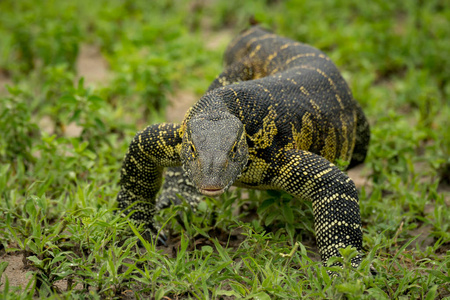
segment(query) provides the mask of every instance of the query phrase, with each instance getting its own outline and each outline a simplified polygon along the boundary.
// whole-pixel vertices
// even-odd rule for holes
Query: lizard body
[[[351,245],[360,251],[362,247],[362,236],[358,197],[356,189],[350,178],[333,164],[338,159],[349,163],[349,168],[364,161],[370,138],[369,125],[359,105],[353,98],[350,90],[336,67],[324,53],[310,46],[281,37],[257,27],[253,27],[242,33],[231,42],[225,53],[225,69],[211,85],[205,95],[189,109],[182,124],[165,123],[152,125],[137,134],[131,143],[123,164],[121,176],[121,189],[118,196],[119,208],[126,210],[132,203],[136,212],[131,216],[135,221],[145,223],[151,232],[157,231],[152,218],[156,210],[176,201],[175,193],[181,193],[194,208],[203,195],[218,196],[232,185],[258,189],[272,189],[285,191],[297,197],[312,201],[317,240],[322,260],[326,262],[330,256],[339,256],[338,249]],[[163,171],[167,166],[168,170],[162,193],[157,200],[157,195],[161,187]],[[360,256],[352,260],[355,265],[359,264]]]

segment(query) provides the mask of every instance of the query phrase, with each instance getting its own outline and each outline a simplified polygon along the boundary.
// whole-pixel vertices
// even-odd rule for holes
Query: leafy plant
[[[0,1],[0,257],[1,299],[66,298],[293,299],[443,299],[450,295],[449,208],[448,204],[450,132],[449,79],[449,4],[438,0],[416,2],[331,0],[317,1],[258,1],[254,3],[230,0],[204,1],[119,1],[47,1],[38,6],[32,0]],[[311,204],[276,191],[232,190],[217,198],[206,198],[195,212],[185,203],[162,210],[156,218],[168,238],[166,246],[142,238],[142,229],[117,212],[116,199],[122,159],[133,136],[148,124],[165,121],[164,112],[188,98],[199,98],[222,69],[221,56],[234,35],[248,26],[249,22],[255,22],[278,33],[320,48],[335,62],[369,119],[372,133],[368,156],[363,167],[349,176],[356,176],[363,224],[365,255],[358,270],[348,267],[355,249],[342,249],[342,257],[335,260],[344,267],[324,267],[319,260],[314,235]],[[107,78],[95,83],[84,80],[76,66],[87,54],[79,50],[86,45],[97,50],[95,55],[106,64]],[[7,257],[24,257],[29,279],[20,288],[9,275],[14,263]]]

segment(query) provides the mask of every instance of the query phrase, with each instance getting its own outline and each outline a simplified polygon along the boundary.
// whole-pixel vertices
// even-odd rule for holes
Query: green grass
[[[197,299],[280,299],[306,298],[321,299],[442,299],[450,296],[450,41],[450,5],[445,1],[370,1],[260,1],[250,2],[230,0],[204,1],[49,1],[38,5],[31,0],[13,1],[0,1],[0,77],[8,81],[7,90],[0,86],[0,278],[0,299],[114,298]],[[250,16],[277,33],[311,44],[325,51],[339,67],[370,120],[372,137],[369,154],[362,172],[366,179],[360,191],[360,198],[366,255],[360,269],[352,270],[348,263],[354,253],[352,249],[343,249],[343,269],[334,269],[340,276],[332,279],[318,259],[314,236],[311,205],[281,193],[233,190],[217,199],[206,199],[195,213],[185,204],[167,209],[157,216],[170,240],[170,247],[157,246],[142,239],[137,228],[115,214],[120,165],[132,136],[146,125],[164,121],[170,93],[195,93],[199,98],[221,69],[221,57],[229,39],[247,26]],[[92,85],[79,78],[76,62],[82,45],[97,47],[108,64],[109,79]],[[5,276],[7,255],[23,255],[31,280],[20,287]],[[213,47],[207,44],[217,36],[225,36]],[[75,123],[81,132],[74,136],[69,129]],[[376,268],[378,276],[370,275],[370,264]],[[175,219],[180,214],[184,227]]]

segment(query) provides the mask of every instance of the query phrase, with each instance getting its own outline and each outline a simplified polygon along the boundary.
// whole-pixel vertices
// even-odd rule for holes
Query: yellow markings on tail
[[[193,106],[191,106],[187,111],[184,116],[180,129],[179,134],[180,132],[180,137],[182,137],[184,132],[187,120],[190,118],[191,113],[193,109]]]
[[[285,65],[286,66],[290,64],[291,62],[296,60],[300,58],[307,57],[315,57],[316,55],[316,53],[302,53],[304,54],[299,54],[292,57],[286,60]]]
[[[316,68],[315,70],[324,77],[325,77],[333,88],[333,90],[336,90],[336,86],[333,80],[326,75],[326,73],[321,70],[322,69]]]
[[[268,56],[264,65],[264,70],[268,71],[267,70],[269,65],[273,59],[277,57],[280,52],[281,51],[287,49],[288,47],[298,45],[298,43],[288,43],[279,47],[278,49]]]
[[[330,232],[330,229],[333,227],[338,226],[353,227],[353,223],[351,223],[351,224],[345,221],[341,221],[335,220],[333,222],[329,223],[321,223],[316,226],[316,232],[318,233],[325,232]],[[348,234],[346,238],[349,239],[350,237],[349,238]]]
[[[253,43],[262,41],[263,40],[271,38],[277,38],[277,35],[269,33],[270,34],[261,35],[263,36],[253,38],[249,40],[250,41],[246,44],[246,48],[250,48]],[[260,46],[259,44],[258,46]]]
[[[182,138],[185,130],[185,123],[183,122],[182,124],[176,132],[175,134],[179,136],[178,137]],[[191,107],[186,114],[184,119],[186,120],[188,114],[191,109]]]
[[[236,38],[228,45],[228,49],[230,49],[232,48],[246,37],[254,32],[257,28],[258,27],[253,27],[240,35]]]
[[[267,76],[267,71],[260,66],[261,65],[255,64],[252,66],[253,70],[253,74],[252,79],[256,79],[263,78]]]
[[[324,157],[328,160],[332,162],[335,160],[336,156],[337,141],[336,136],[335,129],[332,127],[330,127],[326,138],[325,141],[325,145],[322,150],[320,155]]]
[[[261,45],[257,45],[253,51],[249,54],[249,57],[252,58],[258,53],[261,48]]]
[[[314,57],[317,55],[314,53],[306,53],[302,54],[299,54],[288,59],[287,59],[283,65],[276,68],[271,71],[271,74],[275,74],[276,73],[281,69],[285,69],[291,62],[301,58],[308,57]]]
[[[337,91],[337,88],[333,80],[324,72],[320,69],[318,68],[314,69],[321,75],[328,80],[329,83],[335,92]],[[336,99],[339,104],[342,110],[343,108],[344,110],[344,106],[340,97],[336,92],[335,95]]]
[[[310,98],[309,101],[312,106],[316,112],[316,118],[320,118],[321,114],[320,106],[312,99],[314,98]],[[304,95],[305,95],[309,97],[310,95],[310,94],[303,85],[302,87],[301,85],[300,90]]]
[[[342,112],[340,114],[341,128],[343,139],[342,143],[341,144],[341,149],[340,158],[345,161],[349,161],[350,157],[349,145],[348,134],[348,120],[345,115],[344,116]]]
[[[332,60],[324,54],[323,55],[322,53],[317,56],[328,61]]]
[[[267,68],[270,63],[273,59],[277,57],[278,53],[278,51],[276,51],[269,55],[264,65],[264,69],[267,70]]]
[[[345,108],[343,104],[342,100],[337,92],[337,88],[333,80],[324,72],[321,69],[317,68],[313,68],[306,65],[302,65],[300,66],[294,67],[291,69],[297,68],[306,69],[315,71],[325,78],[329,83],[332,88],[335,92],[335,97],[340,107],[340,108],[344,110]],[[272,74],[276,72],[278,70],[274,70],[273,72],[272,70]]]
[[[321,110],[319,105],[311,98],[309,101],[312,106],[316,112],[316,116],[315,114],[316,119],[320,119],[321,117]]]
[[[344,110],[344,104],[343,106],[342,100],[338,94],[336,93],[335,95],[336,99],[338,102],[342,110],[343,108]]]
[[[294,46],[299,44],[296,42],[293,43],[287,43],[283,45],[279,48],[279,50],[283,50],[291,46]]]
[[[309,150],[313,142],[314,123],[309,112],[306,112],[303,116],[302,118],[301,129],[299,133],[292,122],[291,124],[292,128],[293,142],[296,149],[303,150]]]
[[[237,105],[239,108],[239,116],[241,120],[244,118],[243,111],[243,106],[241,104],[241,100],[239,98],[235,98],[237,99],[235,100]]]

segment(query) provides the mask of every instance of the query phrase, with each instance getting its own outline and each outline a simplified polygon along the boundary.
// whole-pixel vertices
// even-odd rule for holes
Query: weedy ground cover
[[[257,1],[253,3],[232,0],[204,1],[51,1],[37,5],[33,0],[11,1],[0,1],[0,297],[4,299],[58,298],[253,299],[303,298],[356,299],[443,299],[450,296],[450,60],[450,5],[443,1]],[[370,120],[372,131],[370,150],[365,165],[350,173],[359,187],[366,256],[359,270],[350,269],[348,262],[355,253],[352,249],[342,249],[344,269],[334,269],[340,276],[332,279],[317,258],[311,205],[285,194],[234,189],[217,199],[206,199],[194,214],[186,203],[165,210],[157,217],[170,239],[166,247],[143,240],[138,229],[115,213],[120,166],[132,136],[148,124],[165,121],[166,111],[200,97],[221,69],[221,56],[230,39],[247,25],[251,16],[264,26],[278,33],[315,46],[325,51],[338,66]],[[379,272],[375,277],[370,272],[370,264]],[[99,78],[88,76],[97,72],[104,67]],[[86,57],[86,48],[94,51]]]

